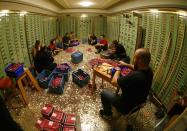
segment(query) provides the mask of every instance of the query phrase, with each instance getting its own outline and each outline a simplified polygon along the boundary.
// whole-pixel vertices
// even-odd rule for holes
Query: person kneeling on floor
[[[121,113],[125,115],[129,113],[133,108],[141,104],[145,103],[151,87],[153,77],[153,73],[149,65],[151,59],[151,55],[149,51],[148,50],[144,48],[139,48],[141,49],[136,50],[133,61],[135,65],[128,64],[120,61],[121,65],[127,66],[133,70],[131,73],[126,76],[123,76],[119,77],[120,75],[120,68],[118,67],[115,69],[117,70],[112,80],[112,83],[118,87],[118,88],[115,94],[109,90],[104,89],[101,93],[101,99],[103,110],[100,110],[100,114],[103,118],[110,119],[112,118],[112,106],[113,106]],[[119,90],[121,87],[122,93],[123,94],[119,95],[118,94]]]

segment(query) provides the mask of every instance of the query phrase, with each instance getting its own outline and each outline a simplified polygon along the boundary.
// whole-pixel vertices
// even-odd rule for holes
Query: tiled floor
[[[19,98],[15,98],[10,102],[12,103],[11,107],[18,107],[13,109],[9,108],[14,119],[22,126],[25,131],[33,131],[37,130],[35,127],[36,120],[41,117],[41,110],[45,103],[49,103],[54,104],[55,108],[59,108],[68,113],[73,113],[77,114],[78,118],[77,126],[77,130],[88,131],[110,131],[112,126],[116,120],[109,122],[102,119],[99,115],[99,110],[101,107],[100,93],[102,89],[99,88],[101,84],[101,80],[98,78],[96,79],[97,89],[95,93],[91,94],[89,89],[87,86],[80,88],[72,82],[71,74],[69,80],[65,85],[64,93],[61,95],[50,94],[45,91],[43,93],[39,93],[29,88],[27,90],[27,95],[30,99],[28,106],[24,107],[23,108],[22,103]],[[154,113],[156,108],[152,103],[148,102],[144,108],[140,112],[136,120],[137,121],[133,121],[136,114],[132,115],[130,121],[132,121],[134,126],[135,130],[149,131],[153,130],[153,128],[159,120],[155,119]],[[88,62],[90,60],[93,58],[99,57],[99,55],[95,54],[95,49],[91,46],[82,44],[74,48],[84,53],[83,62],[77,65],[70,64],[73,70],[80,68],[84,70],[89,73],[92,79],[92,70]],[[63,62],[71,63],[71,53],[69,53],[62,51],[54,58],[57,63],[65,63]],[[109,83],[105,82],[104,84],[104,88],[109,88],[115,90]]]

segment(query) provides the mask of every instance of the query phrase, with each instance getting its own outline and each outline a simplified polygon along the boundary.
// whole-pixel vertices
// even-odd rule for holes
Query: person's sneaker
[[[100,113],[101,117],[107,120],[111,120],[112,119],[112,115],[106,115],[104,112],[104,110],[100,110]]]

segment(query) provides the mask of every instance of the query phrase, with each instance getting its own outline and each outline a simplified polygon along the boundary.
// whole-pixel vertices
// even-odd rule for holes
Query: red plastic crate
[[[74,114],[67,114],[66,117],[64,124],[65,126],[69,126],[73,125],[73,127],[76,123],[76,115]]]
[[[42,115],[47,118],[51,118],[50,117],[53,112],[54,108],[51,104],[47,104],[42,108],[41,113]]]
[[[62,111],[53,111],[52,116],[51,114],[50,120],[55,121],[53,122],[64,123],[65,117],[66,116],[64,112]]]
[[[51,121],[49,120],[45,120],[43,127],[43,130],[46,131],[61,131],[62,129],[62,125],[60,123]]]
[[[35,123],[36,128],[40,129],[38,130],[43,130],[44,125],[46,121],[46,119],[41,119],[40,117],[39,121],[38,119],[36,125]]]
[[[63,129],[63,131],[76,131],[76,130],[75,126],[64,126]]]

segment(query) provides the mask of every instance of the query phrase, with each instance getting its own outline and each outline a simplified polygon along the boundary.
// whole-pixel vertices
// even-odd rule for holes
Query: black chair
[[[145,103],[143,103],[135,107],[126,115],[124,115],[120,113],[120,117],[118,118],[112,131],[125,131],[123,130],[127,131],[131,131],[133,130],[133,126],[131,125],[129,120],[130,120],[131,116],[135,114],[135,119],[132,120],[134,121],[130,122],[133,123],[137,120],[138,114],[139,116],[141,109],[146,105],[146,101]]]
[[[130,124],[129,120],[132,114],[136,113],[135,119],[131,122],[134,123],[137,119],[138,115],[139,115],[141,110],[146,104],[147,103],[143,103],[135,107],[128,113],[126,117],[127,117],[127,123],[128,121],[127,125],[127,129],[126,130],[128,131],[133,129],[132,125]]]

